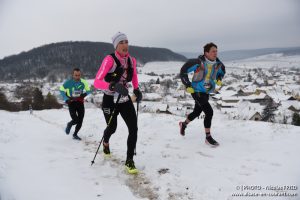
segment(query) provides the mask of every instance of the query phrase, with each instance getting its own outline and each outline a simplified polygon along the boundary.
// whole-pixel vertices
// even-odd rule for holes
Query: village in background
[[[215,93],[211,95],[210,101],[215,108],[232,120],[245,120],[266,121],[275,123],[286,124],[300,125],[300,56],[284,56],[281,54],[270,54],[241,60],[225,62],[226,70],[226,74],[221,87],[216,88]],[[185,62],[150,62],[138,68],[140,88],[143,93],[144,97],[140,107],[140,112],[161,113],[165,113],[184,117],[193,110],[194,102],[190,94],[185,93],[185,88],[181,82],[179,75],[180,68]],[[26,110],[32,109],[37,110],[56,108],[62,108],[64,104],[59,93],[59,86],[63,83],[63,79],[54,82],[46,79],[27,79],[20,81],[0,83],[0,95],[1,109],[13,111]],[[99,91],[94,90],[92,94],[86,98],[86,107],[100,107],[103,93]],[[93,89],[93,79],[87,80]]]

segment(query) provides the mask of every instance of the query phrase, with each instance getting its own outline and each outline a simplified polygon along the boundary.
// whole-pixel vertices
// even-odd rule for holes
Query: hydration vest
[[[127,75],[126,80],[127,82],[131,82],[132,80],[133,75],[133,71],[132,62],[130,57],[128,57],[127,62],[128,66],[127,69],[124,69],[121,64],[121,63],[117,57],[116,57],[115,53],[111,53],[113,54],[110,54],[114,60],[116,64],[116,67],[114,71],[107,74],[104,79],[107,82],[119,82],[125,71],[127,71]]]
[[[204,77],[205,79],[205,65],[204,67],[205,57],[203,56],[199,56],[199,65],[194,73],[192,80],[194,82],[198,82],[203,80]],[[222,63],[220,63],[218,64],[213,66],[214,68],[214,72],[211,76],[214,81],[216,79],[216,77],[218,70],[222,65]],[[217,57],[217,62],[220,62],[218,58]]]

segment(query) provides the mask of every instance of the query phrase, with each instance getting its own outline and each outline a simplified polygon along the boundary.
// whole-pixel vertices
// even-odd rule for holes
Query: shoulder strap
[[[221,61],[217,58],[216,59],[217,64],[215,68],[217,71],[221,66],[222,65]]]
[[[117,65],[118,68],[119,66],[120,68],[121,64],[119,60],[116,56],[115,53],[111,53],[113,54],[110,54],[113,58],[115,62]],[[129,56],[127,61],[128,63],[128,67],[131,68],[132,68],[132,64],[131,57]]]
[[[119,60],[116,56],[115,53],[111,53],[113,54],[110,54],[114,60],[117,65],[117,68],[121,66],[121,64]]]
[[[132,61],[130,55],[128,58],[128,68],[132,68]]]
[[[199,66],[200,70],[204,70],[204,65],[205,59],[204,55],[201,55],[198,57],[199,61]]]

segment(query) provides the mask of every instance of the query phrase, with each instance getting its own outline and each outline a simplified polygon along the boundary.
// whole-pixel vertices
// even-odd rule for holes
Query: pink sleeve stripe
[[[134,89],[136,89],[140,86],[137,84],[139,84],[138,80],[137,71],[137,66],[136,59],[134,58],[132,58],[133,64],[133,70],[134,68],[133,73],[132,84]]]
[[[113,58],[110,56],[106,56],[103,61],[97,73],[96,77],[94,81],[94,86],[96,89],[100,89],[105,90],[109,88],[109,83],[105,82],[104,79],[104,78],[109,71],[110,71],[113,66],[114,62]]]

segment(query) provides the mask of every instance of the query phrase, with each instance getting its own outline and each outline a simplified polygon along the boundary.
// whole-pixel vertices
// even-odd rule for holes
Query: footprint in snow
[[[206,157],[213,158],[213,156],[202,152],[200,151],[198,151],[197,154],[201,154],[199,155]]]
[[[162,168],[157,171],[160,175],[164,174],[169,173],[169,169],[167,168]]]

